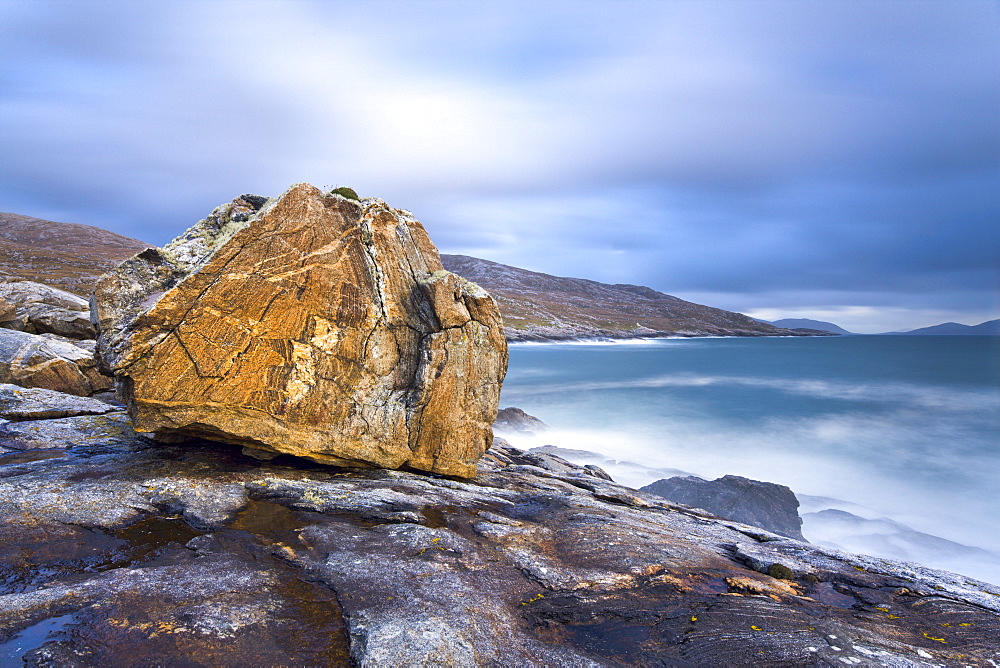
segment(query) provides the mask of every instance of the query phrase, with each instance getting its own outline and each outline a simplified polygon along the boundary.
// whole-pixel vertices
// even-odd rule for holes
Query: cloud
[[[978,293],[977,314],[991,307],[996,291],[1000,171],[1000,99],[995,42],[1000,16],[991,3],[887,2],[491,2],[212,2],[213,3],[0,2],[5,57],[0,60],[2,209],[59,220],[90,223],[161,244],[229,197],[248,191],[274,195],[296,180],[353,187],[415,212],[444,250],[469,253],[542,271],[648,285],[681,296],[742,293],[749,304],[762,295],[840,293],[835,306],[863,306],[864,295],[878,291],[925,295],[925,308],[940,308],[957,289]]]

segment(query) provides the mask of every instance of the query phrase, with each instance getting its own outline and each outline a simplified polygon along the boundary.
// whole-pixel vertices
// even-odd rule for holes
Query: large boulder
[[[393,209],[378,199],[355,200],[299,183],[274,200],[247,194],[221,207],[163,249],[148,249],[100,279],[91,306],[99,331],[99,352],[140,432],[199,436],[240,444],[263,454],[288,453],[326,463],[404,468],[461,476],[474,476],[476,462],[489,446],[508,354],[495,301],[478,286],[443,270],[438,253],[421,224],[407,211]]]
[[[74,339],[94,339],[96,334],[94,327],[89,318],[89,304],[87,300],[70,292],[32,281],[0,282],[0,327],[39,334],[50,333]]]
[[[25,387],[43,388],[80,396],[87,396],[111,387],[111,379],[100,373],[92,352],[84,348],[54,337],[37,335],[24,332],[0,328],[0,383],[9,383]]]
[[[799,540],[805,540],[801,532],[802,521],[798,513],[799,502],[792,490],[786,486],[768,482],[758,481],[735,475],[727,475],[711,482],[695,476],[681,476],[659,480],[640,489],[673,501],[704,509],[722,517],[765,529],[778,534]]]

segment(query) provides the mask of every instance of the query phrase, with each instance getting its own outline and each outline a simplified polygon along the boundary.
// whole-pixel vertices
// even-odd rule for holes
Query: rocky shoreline
[[[102,280],[92,308],[96,330],[82,322],[85,301],[37,283],[7,283],[0,314],[0,665],[59,666],[127,665],[588,666],[641,665],[983,665],[1000,660],[1000,587],[922,566],[825,549],[795,539],[797,526],[771,512],[778,534],[618,484],[598,465],[577,465],[552,452],[525,452],[490,434],[507,353],[490,296],[441,268],[420,224],[404,211],[299,184],[275,201],[245,195],[218,209],[167,248],[145,251]],[[498,428],[544,429],[539,420],[510,407],[499,412]],[[786,490],[767,488],[763,503],[786,507]],[[743,494],[743,478],[719,482]],[[673,304],[681,301],[656,293],[648,299]]]
[[[238,447],[204,441],[165,446],[133,432],[126,415],[110,405],[107,414],[12,421],[2,425],[0,465],[0,652],[20,648],[26,665],[115,665],[127,656],[133,663],[392,665],[729,665],[763,663],[770,665],[968,665],[1000,659],[1000,588],[942,571],[824,549],[666,501],[654,495],[627,488],[558,457],[520,452],[498,439],[468,480],[398,471],[328,467],[284,455],[265,464],[241,454]]]

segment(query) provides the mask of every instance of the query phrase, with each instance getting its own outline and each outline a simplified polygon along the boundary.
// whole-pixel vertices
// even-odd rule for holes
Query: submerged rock
[[[32,281],[0,282],[0,327],[39,334],[50,333],[74,339],[94,339],[97,334],[89,317],[89,302],[82,297],[60,289]]]
[[[25,387],[37,387],[82,396],[86,396],[111,387],[111,379],[100,373],[92,351],[48,335],[43,336],[7,329],[0,329],[0,383],[9,383]]]
[[[100,279],[92,310],[100,328],[99,351],[140,431],[209,437],[273,453],[288,453],[332,464],[366,464],[463,476],[474,475],[476,462],[489,446],[508,354],[499,313],[493,299],[477,286],[442,269],[438,252],[418,220],[373,198],[358,202],[299,183],[274,200],[245,195],[222,207],[164,248],[144,251]]]
[[[661,496],[675,502],[705,509],[719,516],[762,528],[798,540],[805,540],[801,532],[802,521],[798,514],[799,502],[790,488],[773,483],[751,480],[741,476],[727,475],[711,482],[695,476],[676,477],[658,480],[640,489]]]
[[[1000,658],[1000,588],[953,574],[821,548],[669,503],[662,498],[597,478],[569,462],[535,459],[498,440],[481,460],[477,475],[464,481],[387,470],[333,468],[282,456],[262,465],[224,444],[200,441],[179,445],[157,445],[130,430],[121,413],[11,424],[49,439],[50,450],[26,449],[0,456],[0,652],[21,643],[10,661],[38,665],[403,665],[496,666],[719,665],[985,665]],[[28,447],[0,434],[0,447]]]

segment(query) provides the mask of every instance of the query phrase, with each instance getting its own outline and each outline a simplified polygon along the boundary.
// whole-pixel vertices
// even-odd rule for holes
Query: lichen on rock
[[[331,464],[364,464],[471,477],[480,456],[488,449],[508,355],[499,312],[493,299],[479,287],[442,269],[439,254],[422,226],[412,215],[372,198],[359,202],[299,183],[274,200],[246,194],[220,207],[164,248],[145,250],[100,279],[92,303],[92,316],[100,331],[99,352],[105,369],[112,374],[139,431],[201,436],[271,452],[288,453]]]

